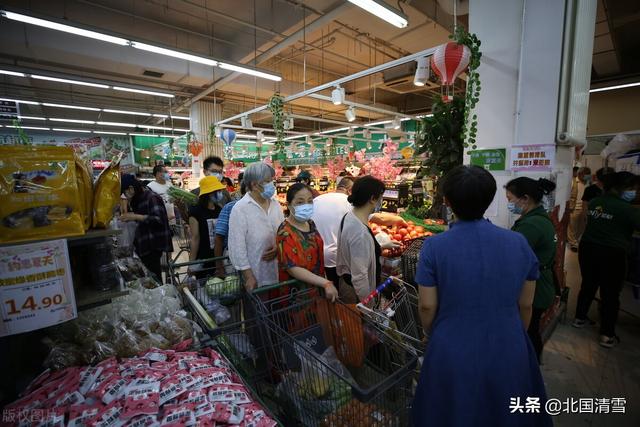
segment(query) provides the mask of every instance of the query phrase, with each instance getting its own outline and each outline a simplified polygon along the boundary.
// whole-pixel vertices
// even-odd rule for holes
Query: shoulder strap
[[[341,221],[340,226],[340,232],[341,234],[344,226],[345,219],[347,215],[348,214],[344,214]]]

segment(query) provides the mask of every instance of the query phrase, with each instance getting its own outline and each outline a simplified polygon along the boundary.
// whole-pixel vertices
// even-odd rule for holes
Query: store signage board
[[[497,149],[487,149],[470,151],[470,164],[482,167],[490,171],[504,171],[506,167],[506,148],[499,148]]]
[[[17,103],[12,101],[0,101],[0,118],[5,119],[17,118],[19,115],[19,108]]]
[[[510,171],[552,171],[555,165],[555,160],[556,144],[538,144],[532,145],[512,146],[511,150]]]
[[[0,337],[31,331],[65,322],[77,317],[76,305],[66,240],[62,239],[42,242],[10,246],[0,247],[0,318]]]

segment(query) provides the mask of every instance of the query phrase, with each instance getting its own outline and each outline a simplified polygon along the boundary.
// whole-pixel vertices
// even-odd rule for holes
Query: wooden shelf
[[[77,310],[81,311],[107,304],[111,303],[113,299],[125,296],[129,294],[129,290],[123,290],[119,288],[104,291],[88,288],[83,286],[76,289],[76,302]]]

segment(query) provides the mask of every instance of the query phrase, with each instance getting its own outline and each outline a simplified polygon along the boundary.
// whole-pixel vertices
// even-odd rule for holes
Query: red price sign
[[[51,297],[47,296],[42,298],[38,305],[36,298],[32,295],[28,296],[23,302],[12,299],[5,300],[5,304],[8,306],[7,311],[7,316],[18,315],[25,311],[35,311],[43,308],[46,309],[63,303],[63,296],[60,294],[56,294]]]

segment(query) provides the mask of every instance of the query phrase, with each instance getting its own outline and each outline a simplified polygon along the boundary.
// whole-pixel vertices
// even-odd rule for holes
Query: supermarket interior
[[[2,426],[252,426],[383,426],[468,427],[483,426],[640,427],[640,31],[640,1],[629,0],[0,0],[0,406]]]

